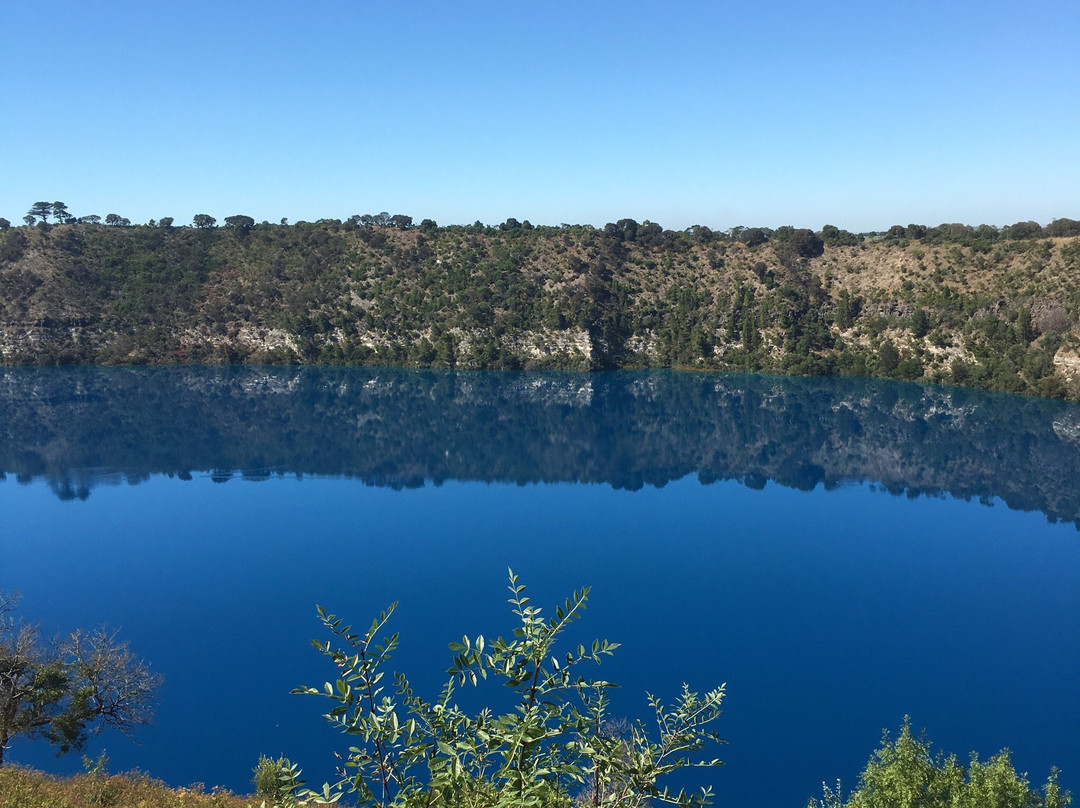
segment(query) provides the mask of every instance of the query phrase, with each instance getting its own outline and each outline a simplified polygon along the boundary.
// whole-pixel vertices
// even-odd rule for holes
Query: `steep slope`
[[[872,375],[958,384],[1048,396],[1080,397],[1080,237],[1014,238],[955,225],[862,237],[827,228],[820,234],[789,228],[716,234],[702,227],[676,232],[625,220],[607,227],[421,227],[362,224],[354,220],[214,228],[69,224],[0,230],[0,357],[7,364],[228,362],[335,363],[454,367],[589,369],[662,366],[786,373]]]

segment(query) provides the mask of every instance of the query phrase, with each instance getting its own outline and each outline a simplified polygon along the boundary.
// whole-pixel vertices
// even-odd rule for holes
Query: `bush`
[[[299,777],[300,771],[298,767],[282,756],[276,759],[261,755],[257,764],[253,771],[253,783],[256,796],[275,806],[290,806],[296,804],[296,791],[305,784]]]
[[[1073,803],[1069,791],[1062,792],[1057,783],[1058,771],[1053,769],[1041,791],[1031,787],[1025,775],[1017,774],[1011,763],[1010,752],[1006,749],[982,763],[974,752],[966,769],[954,755],[932,754],[930,742],[923,736],[916,738],[911,733],[910,720],[906,717],[895,742],[891,742],[887,732],[883,734],[882,745],[873,755],[860,775],[858,788],[844,802],[840,781],[834,790],[824,785],[824,799],[809,801],[807,808],[903,808],[910,806],[921,808],[1066,808]]]
[[[684,685],[680,696],[670,708],[649,695],[659,729],[655,741],[639,721],[624,735],[611,732],[607,692],[614,684],[578,675],[577,666],[610,655],[618,645],[601,639],[566,654],[553,652],[556,639],[584,610],[589,589],[578,590],[546,620],[510,571],[510,601],[519,623],[510,639],[465,638],[449,646],[454,655],[445,686],[434,703],[419,697],[402,674],[395,674],[394,697],[382,685],[384,670],[398,642],[397,634],[378,640],[396,604],[380,614],[364,634],[356,633],[339,618],[318,607],[318,615],[335,640],[312,643],[335,663],[338,679],[319,688],[305,687],[294,692],[324,696],[334,705],[325,718],[354,740],[338,782],[301,794],[302,798],[335,802],[348,792],[362,805],[404,806],[425,805],[490,807],[516,805],[571,806],[571,789],[591,794],[598,805],[638,805],[649,799],[681,806],[701,806],[710,803],[711,791],[673,793],[656,783],[660,777],[688,766],[716,766],[720,760],[693,761],[690,756],[702,749],[707,741],[723,742],[709,726],[719,717],[724,685],[699,696]],[[491,676],[516,692],[517,708],[500,716],[488,708],[470,717],[454,703],[455,688],[470,683],[474,686]]]
[[[795,229],[788,238],[788,242],[791,248],[799,257],[808,258],[820,257],[824,251],[824,240],[808,229]]]
[[[909,357],[900,361],[896,369],[896,373],[901,379],[910,380],[915,380],[919,378],[923,375],[924,369],[923,363],[917,357]]]
[[[886,339],[882,344],[879,350],[879,364],[882,371],[887,375],[891,374],[897,370],[900,360],[900,355],[898,349],[890,340]]]

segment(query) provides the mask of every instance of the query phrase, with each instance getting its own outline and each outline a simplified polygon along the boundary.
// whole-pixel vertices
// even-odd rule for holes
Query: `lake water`
[[[592,585],[591,604],[572,641],[601,636],[623,645],[597,672],[621,685],[613,707],[628,717],[646,716],[646,690],[671,701],[684,681],[699,691],[727,682],[721,768],[705,773],[723,806],[801,806],[839,776],[850,786],[887,727],[895,731],[906,713],[943,750],[989,756],[1005,745],[1037,784],[1058,764],[1065,787],[1080,788],[1080,407],[1055,402],[884,382],[650,372],[597,374],[462,373],[356,369],[200,368],[121,369],[61,368],[0,370],[0,589],[22,592],[21,613],[49,634],[74,626],[113,625],[165,678],[154,725],[137,730],[138,746],[112,731],[93,738],[88,753],[107,749],[113,771],[138,767],[176,786],[199,782],[246,791],[259,753],[291,756],[313,783],[332,777],[333,750],[349,746],[321,718],[323,700],[288,693],[333,675],[308,641],[319,635],[316,602],[363,625],[391,601],[401,601],[393,626],[403,634],[397,666],[433,698],[450,659],[445,644],[466,634],[505,635],[514,627],[506,600],[506,569],[513,566],[538,604],[555,604],[581,585]],[[61,772],[81,768],[77,754],[57,760],[43,741],[16,741],[8,759]]]

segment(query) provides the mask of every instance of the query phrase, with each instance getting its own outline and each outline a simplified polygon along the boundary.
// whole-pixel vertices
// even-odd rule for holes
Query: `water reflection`
[[[96,485],[136,484],[154,474],[209,474],[214,481],[261,480],[277,474],[349,476],[373,485],[401,488],[453,480],[604,483],[623,490],[660,485],[695,473],[702,483],[733,479],[757,489],[771,482],[798,489],[833,488],[847,481],[870,481],[895,494],[1000,499],[1015,509],[1042,511],[1052,521],[1080,522],[1080,407],[1061,402],[875,380],[807,379],[653,371],[598,374],[446,372],[359,368],[301,369],[237,367],[119,368],[5,369],[0,375],[0,471],[22,482],[44,477],[60,498],[86,498]]]

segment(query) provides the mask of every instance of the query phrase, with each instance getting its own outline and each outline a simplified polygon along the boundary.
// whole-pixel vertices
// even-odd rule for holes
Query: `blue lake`
[[[672,701],[684,681],[699,691],[727,682],[721,768],[705,772],[720,806],[801,806],[839,777],[850,787],[886,728],[895,731],[906,714],[944,750],[988,756],[1007,745],[1036,784],[1057,764],[1065,787],[1080,788],[1080,407],[1054,402],[883,382],[649,372],[600,374],[446,373],[364,369],[200,368],[126,369],[65,368],[0,370],[0,589],[22,592],[20,612],[49,634],[78,626],[111,625],[165,677],[153,726],[137,730],[138,746],[112,731],[92,738],[88,754],[107,749],[113,771],[138,767],[176,786],[199,782],[247,791],[258,754],[289,755],[314,783],[333,777],[334,752],[349,745],[320,718],[324,703],[288,692],[333,676],[308,640],[319,635],[315,603],[364,625],[389,602],[401,601],[393,626],[403,635],[397,666],[433,698],[450,659],[445,644],[464,635],[510,633],[505,569],[517,571],[537,603],[554,605],[580,585],[592,586],[589,609],[571,641],[602,636],[623,645],[597,672],[618,684],[615,712],[646,717],[645,691]],[[81,769],[77,754],[57,760],[43,741],[15,741],[8,759],[56,771]]]

